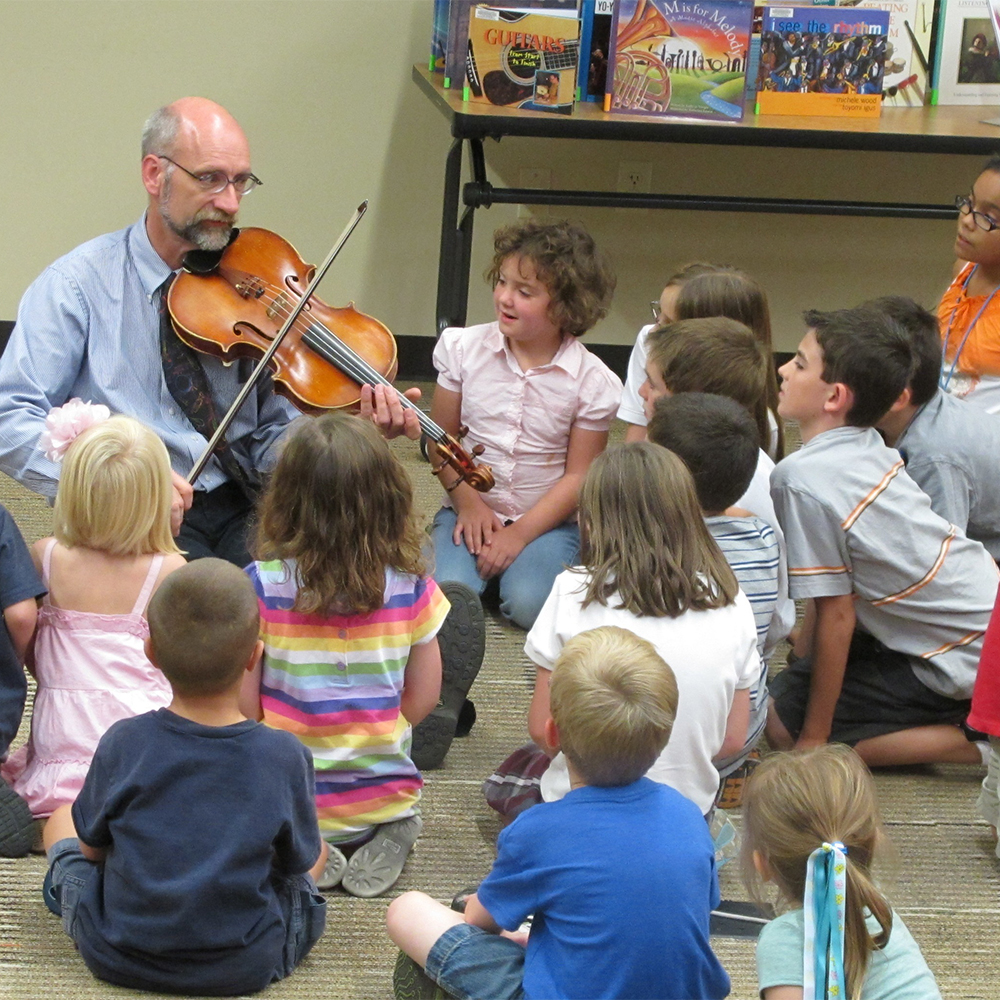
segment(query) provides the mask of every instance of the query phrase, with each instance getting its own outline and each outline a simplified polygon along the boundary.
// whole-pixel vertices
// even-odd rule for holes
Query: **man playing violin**
[[[238,412],[218,450],[192,488],[185,478],[204,450],[215,423],[226,414],[254,366],[246,358],[227,367],[214,358],[185,349],[171,329],[163,305],[166,289],[189,250],[222,250],[229,242],[241,200],[262,182],[251,171],[249,145],[242,128],[224,108],[204,98],[187,97],[154,111],[143,129],[141,175],[149,199],[145,215],[129,228],[86,242],[48,267],[30,286],[21,301],[14,331],[0,361],[0,468],[29,489],[51,498],[55,495],[60,469],[37,448],[47,412],[74,397],[105,404],[114,412],[126,413],[149,425],[166,443],[173,470],[174,494],[172,513],[174,530],[189,558],[216,554],[242,566],[249,562],[244,531],[262,473],[273,465],[275,444],[298,411],[275,392],[266,376]],[[362,416],[372,419],[387,436],[420,436],[416,413],[402,408],[396,393],[381,387],[362,389]]]

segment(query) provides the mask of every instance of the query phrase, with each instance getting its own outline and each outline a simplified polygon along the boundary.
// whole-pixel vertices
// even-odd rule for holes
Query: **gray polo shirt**
[[[786,538],[790,592],[793,599],[854,594],[858,624],[887,647],[910,656],[916,677],[927,687],[949,698],[970,698],[985,632],[999,585],[997,566],[985,549],[932,511],[929,498],[908,476],[898,452],[887,447],[873,428],[842,427],[821,433],[776,466],[771,478],[772,498]]]
[[[940,391],[930,401],[920,408],[896,444],[910,476],[930,498],[932,509],[942,517],[963,530],[971,538],[981,542],[995,559],[1000,559],[1000,416]]]

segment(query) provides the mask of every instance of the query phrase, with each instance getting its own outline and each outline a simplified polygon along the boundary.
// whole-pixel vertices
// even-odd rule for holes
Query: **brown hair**
[[[167,576],[151,598],[147,611],[153,659],[175,691],[183,695],[207,695],[221,692],[237,682],[248,665],[258,638],[259,626],[258,602],[249,577],[234,565],[218,558],[202,558],[181,567]]]
[[[743,405],[754,419],[763,448],[770,439],[766,394],[768,364],[759,345],[748,328],[740,322],[724,317],[712,317],[679,321],[651,331],[647,339],[648,362],[661,376],[664,383],[671,393],[699,392],[725,396]]]
[[[777,446],[775,458],[780,459],[784,453],[784,436],[782,422],[777,413],[778,387],[773,357],[772,334],[769,310],[766,294],[758,282],[746,273],[733,267],[699,263],[686,266],[669,279],[668,284],[679,286],[679,291],[675,309],[679,320],[719,316],[735,320],[748,327],[765,353],[765,393],[766,405],[773,415],[777,428]],[[769,450],[770,435],[770,430],[762,439],[764,450]]]
[[[607,606],[610,598],[617,593],[621,607],[639,616],[676,617],[689,610],[706,610],[732,605],[739,589],[734,574],[706,527],[691,475],[680,458],[663,448],[648,442],[636,442],[608,450],[593,460],[580,493],[581,562],[588,575],[583,607],[595,602]]]
[[[890,905],[875,886],[871,872],[874,854],[883,837],[872,778],[863,762],[851,748],[841,744],[828,744],[808,750],[769,755],[761,763],[746,786],[743,802],[742,866],[747,887],[759,900],[762,895],[761,879],[753,860],[756,851],[768,878],[773,880],[785,901],[795,907],[803,903],[808,856],[823,844],[839,841],[846,847],[845,964],[848,996],[859,999],[872,951],[883,948],[889,940],[893,920]],[[865,924],[868,910],[881,928],[873,938]]]
[[[386,567],[417,576],[427,571],[421,553],[422,534],[414,518],[412,486],[407,473],[390,451],[387,443],[369,421],[334,411],[314,419],[300,420],[290,433],[259,505],[259,518],[252,549],[256,559],[295,560],[298,583],[295,610],[305,613],[327,613],[335,609],[365,614],[383,607]]]
[[[675,675],[650,642],[621,627],[605,626],[580,633],[567,642],[553,665],[550,686],[550,711],[559,731],[561,749],[581,777],[594,786],[619,786],[635,782],[649,770],[669,740],[677,710],[678,692]]]
[[[499,278],[501,265],[511,256],[532,262],[538,279],[545,285],[550,296],[549,317],[565,335],[581,336],[608,314],[617,279],[610,264],[584,229],[567,221],[544,223],[528,218],[495,231],[494,240],[494,257],[484,276],[494,288]]]

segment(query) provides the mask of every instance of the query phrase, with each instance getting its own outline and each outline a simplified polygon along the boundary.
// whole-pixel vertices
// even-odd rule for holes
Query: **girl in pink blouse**
[[[579,541],[576,517],[578,490],[592,460],[605,449],[610,423],[621,400],[622,382],[577,339],[607,314],[616,281],[610,267],[586,231],[567,222],[547,223],[526,219],[495,233],[495,255],[486,276],[492,283],[496,321],[466,328],[448,328],[441,334],[433,355],[438,378],[431,409],[431,418],[451,434],[468,426],[467,446],[484,445],[482,460],[492,466],[497,485],[482,495],[463,482],[449,492],[434,521],[435,579],[461,581],[480,595],[491,579],[498,578],[502,615],[526,630],[532,626],[557,574],[577,560]],[[456,474],[445,471],[441,478],[446,488],[452,485]]]

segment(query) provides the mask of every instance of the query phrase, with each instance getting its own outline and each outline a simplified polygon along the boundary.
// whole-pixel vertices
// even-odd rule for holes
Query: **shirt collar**
[[[129,249],[140,281],[147,297],[151,300],[155,293],[171,275],[173,271],[162,259],[152,246],[146,227],[146,212],[140,219],[130,227],[128,234]]]
[[[548,364],[537,366],[531,370],[542,370],[552,367],[560,367],[572,377],[578,377],[583,363],[583,353],[584,349],[578,338],[567,334],[563,339],[555,355]],[[512,363],[517,364],[507,345],[497,322],[492,322],[486,336],[487,347],[497,353],[503,353]]]

